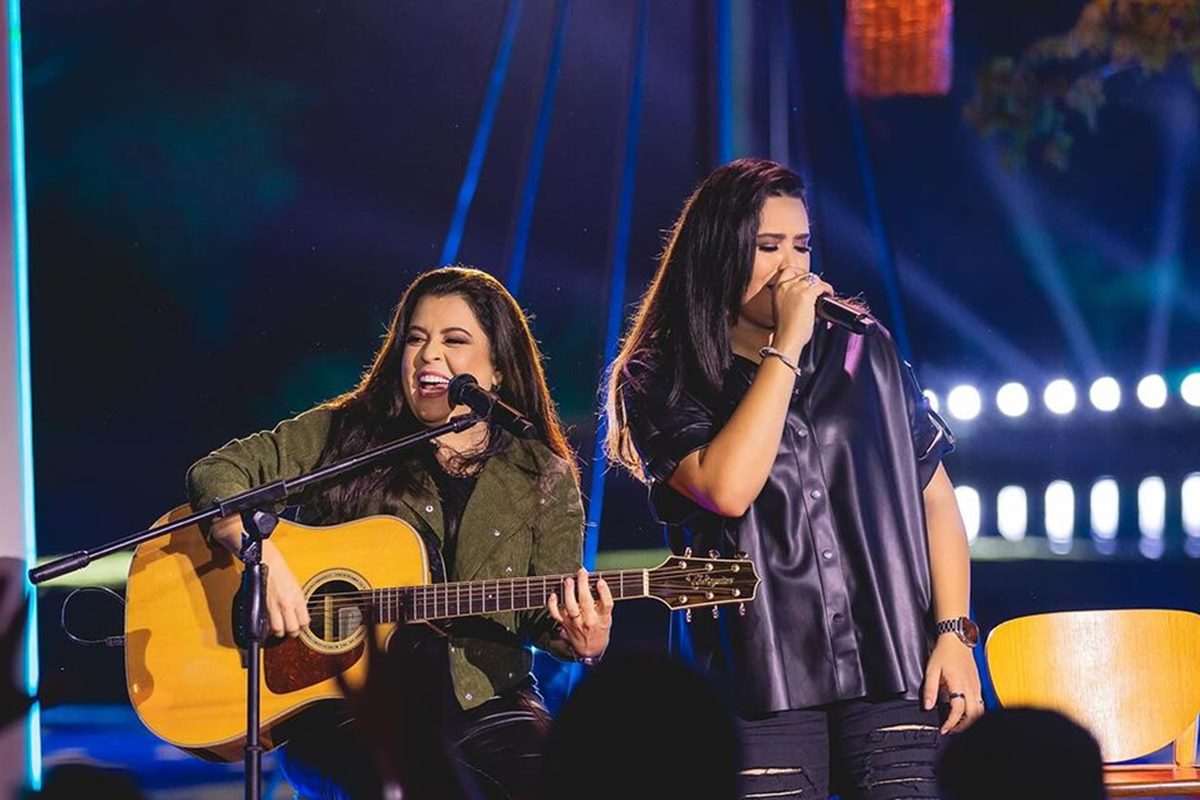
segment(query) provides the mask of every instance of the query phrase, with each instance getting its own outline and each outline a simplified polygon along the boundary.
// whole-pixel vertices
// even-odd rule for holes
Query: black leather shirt
[[[728,689],[744,716],[810,707],[846,699],[891,696],[918,697],[933,639],[930,571],[922,492],[954,440],[946,424],[932,411],[885,329],[864,337],[821,324],[801,356],[802,378],[798,378],[774,465],[764,487],[746,514],[733,520],[708,512],[670,488],[666,482],[683,458],[711,441],[749,388],[759,366],[738,356],[727,374],[722,399],[707,405],[688,392],[668,406],[667,389],[644,360],[629,368],[623,397],[632,437],[652,481],[649,501],[675,553],[689,545],[698,556],[715,549],[726,555],[742,550],[756,563],[762,582],[744,617],[724,612],[717,621],[700,611],[689,624],[677,612],[672,623],[672,650],[694,661]]]

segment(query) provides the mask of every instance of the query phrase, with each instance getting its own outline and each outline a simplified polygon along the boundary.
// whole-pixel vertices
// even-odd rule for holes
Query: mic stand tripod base
[[[262,786],[262,760],[263,750],[260,739],[260,687],[263,644],[266,638],[264,611],[265,593],[268,569],[262,562],[262,545],[279,522],[274,514],[259,510],[240,512],[245,532],[239,557],[244,563],[242,586],[245,614],[243,622],[245,632],[247,681],[247,735],[244,750],[245,774],[245,797],[249,800],[261,800]]]

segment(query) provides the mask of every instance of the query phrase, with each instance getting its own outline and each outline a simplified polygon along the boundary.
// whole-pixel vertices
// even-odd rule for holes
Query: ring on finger
[[[955,698],[961,699],[966,703],[966,695],[961,692],[949,692],[948,699],[952,702]]]

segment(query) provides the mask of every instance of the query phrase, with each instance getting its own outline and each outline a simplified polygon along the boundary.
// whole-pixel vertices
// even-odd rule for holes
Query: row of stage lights
[[[966,421],[974,419],[983,412],[983,397],[976,386],[964,384],[953,387],[946,395],[945,409],[952,417]],[[1043,403],[1051,413],[1061,416],[1069,414],[1079,405],[1076,386],[1068,379],[1056,379],[1046,385],[1042,394]],[[996,408],[1005,416],[1014,418],[1023,416],[1031,409],[1030,391],[1019,382],[1009,382],[998,388],[995,397]],[[1112,412],[1119,408],[1122,402],[1121,384],[1114,377],[1103,377],[1094,381],[1088,390],[1088,398],[1095,409],[1102,412]],[[1141,378],[1136,387],[1136,395],[1141,405],[1148,409],[1155,410],[1164,408],[1171,392],[1163,375],[1153,374]],[[1183,379],[1178,388],[1180,397],[1189,406],[1200,408],[1200,372],[1192,372]],[[927,389],[924,393],[934,411],[941,411],[939,396]]]
[[[1161,556],[1163,539],[1168,520],[1166,484],[1161,477],[1151,476],[1141,480],[1137,490],[1137,513],[1142,552],[1151,557]],[[1046,487],[1044,497],[1044,531],[1052,551],[1064,553],[1070,549],[1076,526],[1076,500],[1074,487],[1067,481],[1055,480]],[[1120,494],[1117,482],[1111,478],[1101,478],[1093,483],[1088,498],[1091,537],[1099,543],[1113,542],[1117,536],[1120,519]],[[1005,486],[995,495],[995,530],[1006,540],[1015,542],[1025,540],[1029,526],[1029,502],[1026,490],[1018,486]],[[1187,539],[1187,553],[1200,556],[1200,471],[1185,477],[1180,488],[1180,522]],[[964,485],[954,488],[969,540],[974,541],[979,535],[983,521],[983,507],[980,493],[973,487]]]

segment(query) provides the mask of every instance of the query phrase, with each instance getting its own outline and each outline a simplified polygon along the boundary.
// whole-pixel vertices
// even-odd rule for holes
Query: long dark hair
[[[751,276],[761,212],[766,199],[773,197],[803,198],[803,179],[787,168],[772,161],[746,158],[724,165],[703,179],[686,202],[670,234],[655,274],[608,376],[605,406],[608,425],[606,447],[609,457],[643,479],[641,460],[630,440],[624,404],[626,394],[637,395],[639,377],[669,382],[669,402],[674,402],[685,388],[707,402],[716,402],[732,358],[729,327],[738,316]]]
[[[505,379],[495,390],[503,401],[522,411],[537,429],[539,440],[568,463],[577,481],[579,474],[547,386],[540,353],[523,312],[501,282],[484,271],[456,265],[423,273],[413,281],[395,308],[386,336],[372,363],[355,389],[325,404],[335,412],[323,463],[330,463],[424,428],[406,402],[401,382],[405,338],[418,302],[427,296],[461,296],[471,308],[490,343],[492,362]],[[318,516],[347,519],[363,515],[382,492],[385,508],[396,508],[405,492],[419,486],[430,450],[394,460],[388,467],[366,472],[341,485],[325,489],[309,500]],[[508,447],[511,435],[492,425],[484,451],[471,455],[464,466],[480,462]]]

